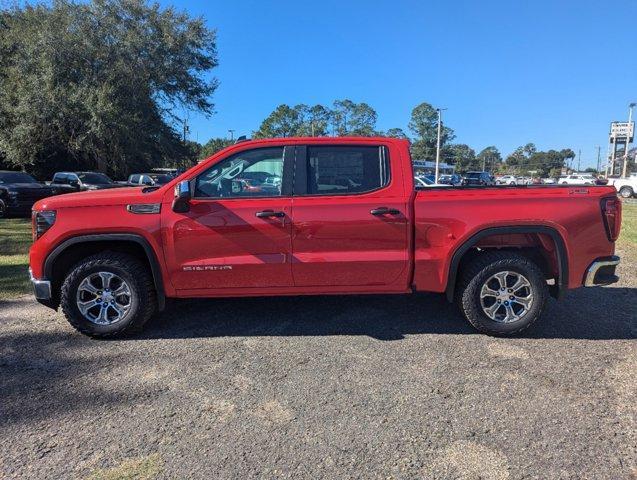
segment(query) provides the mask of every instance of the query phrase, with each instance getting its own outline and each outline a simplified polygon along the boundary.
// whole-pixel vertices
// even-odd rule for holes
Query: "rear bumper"
[[[609,285],[617,282],[620,278],[615,274],[616,266],[620,263],[620,258],[617,256],[611,256],[607,257],[602,257],[595,260],[587,269],[583,285],[587,287]]]

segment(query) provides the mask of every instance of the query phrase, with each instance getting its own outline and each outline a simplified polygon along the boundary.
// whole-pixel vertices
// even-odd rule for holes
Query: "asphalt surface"
[[[338,478],[633,479],[637,477],[637,264],[626,262],[621,266],[622,283],[612,288],[579,289],[560,302],[550,301],[543,319],[517,339],[497,339],[473,333],[453,307],[437,295],[276,298],[175,302],[138,337],[124,340],[94,341],[74,332],[61,316],[24,298],[0,304],[0,478]]]

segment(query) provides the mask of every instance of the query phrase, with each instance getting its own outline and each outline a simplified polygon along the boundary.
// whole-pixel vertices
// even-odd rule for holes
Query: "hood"
[[[28,183],[4,183],[0,184],[0,188],[6,188],[10,190],[51,190],[53,189],[49,186],[34,182]]]
[[[33,208],[37,210],[54,210],[60,208],[97,206],[124,205],[131,203],[153,203],[161,201],[162,194],[157,191],[146,193],[142,193],[142,187],[124,187],[122,188],[112,188],[97,190],[92,190],[66,194],[47,198],[36,202]]]

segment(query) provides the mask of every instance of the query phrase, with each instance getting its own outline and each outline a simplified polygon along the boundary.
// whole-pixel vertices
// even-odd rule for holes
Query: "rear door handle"
[[[267,210],[263,210],[265,211],[260,211],[255,213],[255,216],[261,218],[265,218],[276,217],[280,218],[285,216],[285,213],[281,211]]]
[[[384,207],[380,207],[370,210],[370,214],[377,216],[389,214],[392,215],[396,215],[400,214],[400,211],[396,209]]]

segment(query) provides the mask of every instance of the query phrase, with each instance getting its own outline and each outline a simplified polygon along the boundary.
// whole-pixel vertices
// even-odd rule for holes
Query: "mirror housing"
[[[186,180],[179,182],[175,188],[175,197],[172,204],[172,210],[177,213],[184,213],[190,211],[190,205],[189,203],[192,197],[191,192],[190,186],[190,182]]]

